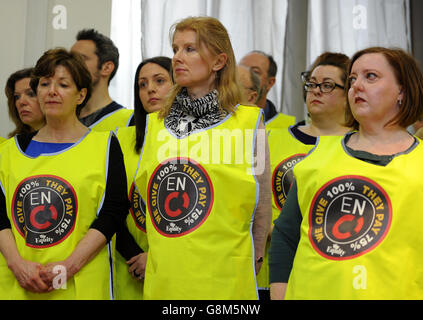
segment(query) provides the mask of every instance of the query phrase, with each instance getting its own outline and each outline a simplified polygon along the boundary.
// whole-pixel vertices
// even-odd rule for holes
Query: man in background
[[[114,130],[118,127],[128,126],[132,120],[133,114],[133,110],[126,109],[111,98],[109,92],[109,86],[110,82],[116,73],[119,65],[119,53],[118,49],[114,44],[111,39],[93,29],[84,29],[79,31],[76,37],[76,43],[72,46],[71,51],[81,54],[91,75],[93,91],[91,96],[86,105],[81,111],[79,118],[83,124],[95,130]]]
[[[248,103],[256,105],[261,95],[260,80],[258,76],[250,67],[243,65],[237,65],[239,79],[244,90]]]
[[[256,104],[264,110],[264,118],[266,125],[272,121],[272,126],[285,127],[295,124],[295,117],[283,114],[284,113],[278,113],[274,104],[269,100],[267,98],[268,93],[274,85],[276,81],[277,65],[272,56],[258,50],[254,50],[245,55],[240,61],[240,64],[250,67],[260,78],[261,90],[261,95]]]

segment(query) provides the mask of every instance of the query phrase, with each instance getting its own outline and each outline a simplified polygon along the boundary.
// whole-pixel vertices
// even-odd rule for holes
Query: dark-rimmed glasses
[[[332,81],[325,81],[321,83],[311,82],[312,81],[308,81],[304,83],[304,87],[305,91],[309,92],[319,87],[321,93],[329,93],[331,92],[337,87],[344,90],[346,88]]]

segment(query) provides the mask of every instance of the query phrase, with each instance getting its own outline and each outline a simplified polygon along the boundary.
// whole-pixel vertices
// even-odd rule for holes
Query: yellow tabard
[[[294,137],[290,129],[287,129],[273,129],[269,130],[268,137],[270,156],[270,162],[272,178],[272,210],[273,220],[275,220],[279,215],[285,202],[289,190],[293,182],[293,172],[292,170],[296,163],[302,160],[315,145],[306,145]]]
[[[248,107],[239,105],[235,113],[231,114],[210,129],[193,132],[188,137],[177,139],[165,126],[163,120],[157,118],[157,114],[149,114],[145,141],[135,181],[142,198],[147,199],[147,233],[149,249],[144,289],[145,299],[257,299],[252,236],[252,222],[258,198],[258,189],[252,167],[255,137],[262,112],[256,107]]]
[[[308,152],[315,146],[304,144],[295,138],[289,128],[281,129],[270,129],[266,128],[268,132],[268,140],[270,155],[270,162],[272,178],[272,222],[278,217],[286,200],[288,192],[293,182],[293,174],[292,170],[295,164],[303,159]],[[269,275],[268,256],[267,252],[271,242],[269,240],[266,245],[266,250],[262,267],[257,277],[258,288],[269,288]]]
[[[35,158],[24,155],[13,138],[1,145],[0,152],[0,183],[5,193],[8,216],[20,255],[25,259],[43,264],[62,261],[69,256],[86,233],[101,207],[105,191],[108,153],[108,147],[110,143],[110,133],[91,131],[73,146],[61,152],[50,155],[41,155]],[[7,267],[4,257],[0,254],[0,299],[110,299],[112,295],[112,269],[109,263],[108,246],[105,246],[97,255],[76,274],[66,282],[66,289],[59,288],[44,294],[33,294],[21,288],[12,273]],[[61,276],[63,270],[59,269],[57,283],[60,284]]]
[[[287,115],[282,113],[278,113],[275,117],[266,122],[266,129],[280,129],[287,128],[290,126],[295,124],[295,116]]]
[[[145,202],[139,195],[135,187],[133,182],[140,155],[135,152],[135,147],[136,129],[134,125],[130,127],[118,128],[117,134],[123,153],[127,177],[128,191],[128,196],[131,203],[130,212],[126,221],[130,232],[133,236],[144,252],[148,252],[148,245],[145,226],[146,215],[145,214]],[[119,300],[139,300],[143,299],[143,283],[136,280],[129,274],[127,265],[124,258],[118,253],[116,255],[116,274],[115,297]]]
[[[5,141],[6,141],[6,139],[2,137],[0,137],[0,144]]]
[[[298,200],[303,217],[300,240],[288,284],[286,299],[423,299],[423,257],[421,250],[423,243],[421,228],[423,221],[421,200],[423,196],[423,176],[420,169],[423,156],[423,147],[421,142],[409,152],[396,156],[387,166],[379,166],[356,159],[345,151],[342,137],[320,137],[317,148],[307,157],[294,167],[294,173],[298,186]]]
[[[128,126],[133,114],[133,110],[122,108],[106,115],[90,126],[90,128],[96,131],[115,131],[116,128],[124,127]]]

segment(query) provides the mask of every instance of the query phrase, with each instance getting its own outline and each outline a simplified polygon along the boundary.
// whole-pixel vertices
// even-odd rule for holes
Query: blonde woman
[[[269,159],[265,135],[257,133],[264,130],[262,114],[258,108],[238,105],[244,100],[241,87],[237,80],[235,56],[226,29],[217,19],[206,17],[190,17],[174,25],[172,29],[173,67],[175,85],[166,104],[159,114],[148,114],[146,135],[135,180],[136,185],[147,206],[147,235],[150,248],[146,270],[144,291],[146,299],[257,299],[255,276],[261,265],[271,215]],[[212,138],[224,132],[229,139],[226,147],[216,149]],[[233,161],[246,153],[246,161]],[[235,143],[235,137],[243,139]],[[254,167],[254,158],[258,165]]]

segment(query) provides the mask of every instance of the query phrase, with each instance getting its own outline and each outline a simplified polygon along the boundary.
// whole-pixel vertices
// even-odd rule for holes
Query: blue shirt
[[[75,143],[58,143],[40,142],[32,140],[31,140],[25,152],[28,156],[35,157],[37,157],[42,154],[50,154],[59,152],[64,150],[72,146]]]

